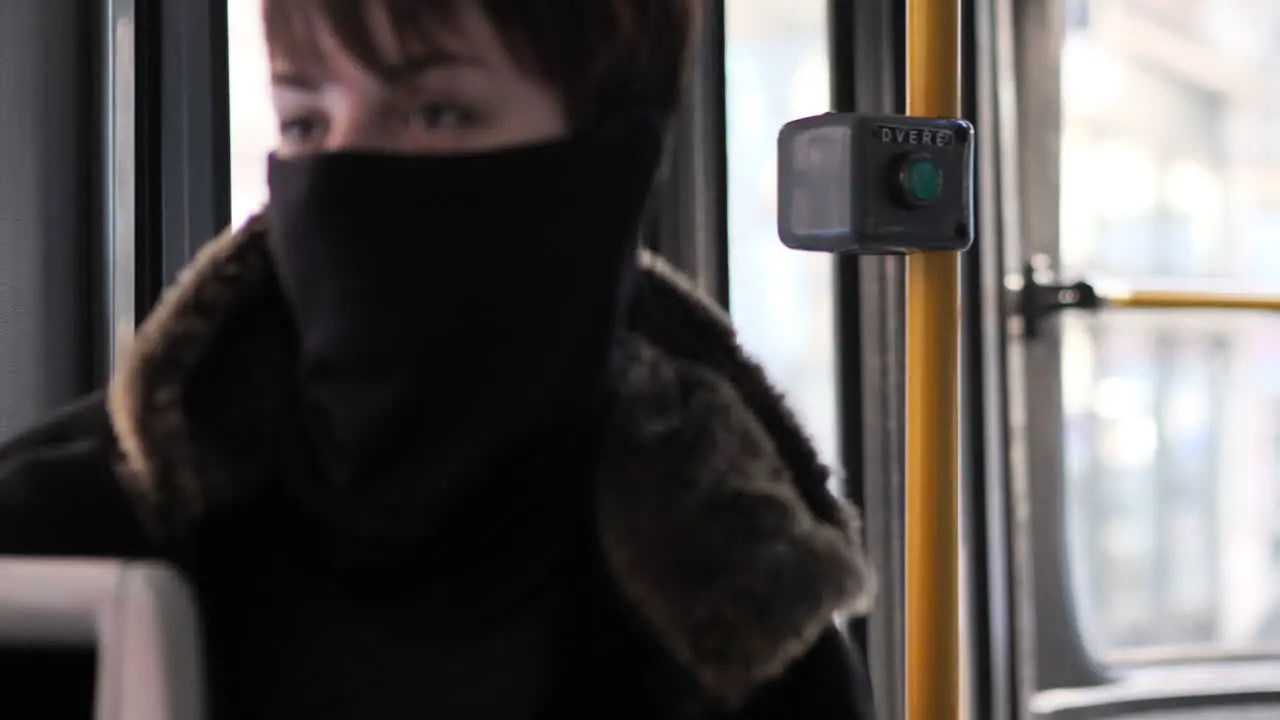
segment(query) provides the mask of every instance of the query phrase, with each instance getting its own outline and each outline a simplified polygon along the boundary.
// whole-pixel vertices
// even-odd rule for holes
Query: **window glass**
[[[785,248],[778,239],[776,216],[776,139],[781,126],[792,119],[826,112],[830,105],[827,39],[826,0],[742,0],[726,3],[726,93],[727,115],[730,308],[745,346],[759,359],[790,400],[828,462],[835,464],[838,458],[833,302],[833,261],[829,255],[804,253]]]
[[[277,134],[270,91],[270,74],[262,28],[261,3],[244,0],[227,0],[230,104],[231,194],[232,223],[237,225],[259,210],[267,199],[266,170],[266,156],[275,146]]]
[[[1251,312],[1133,310],[1063,317],[1062,378],[1067,545],[1079,624],[1092,651],[1105,662],[1239,651],[1280,650],[1280,393],[1280,320]],[[1280,203],[1280,145],[1259,129],[1274,126],[1272,108],[1280,107],[1280,52],[1258,39],[1280,37],[1280,1],[1214,2],[1199,0],[1072,2],[1064,49],[1060,260],[1065,275],[1118,279],[1133,287],[1219,291],[1275,291]],[[1225,37],[1238,38],[1240,45],[1224,53]]]

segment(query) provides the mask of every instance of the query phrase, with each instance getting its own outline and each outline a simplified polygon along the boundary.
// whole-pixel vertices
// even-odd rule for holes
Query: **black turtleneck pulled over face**
[[[339,152],[270,159],[268,245],[300,341],[296,383],[303,442],[312,461],[307,490],[360,533],[411,535],[451,492],[550,450],[543,445],[552,428],[594,428],[605,405],[612,352],[632,278],[640,223],[662,154],[663,132],[658,122],[638,119],[611,123],[552,142],[466,155],[427,155]]]

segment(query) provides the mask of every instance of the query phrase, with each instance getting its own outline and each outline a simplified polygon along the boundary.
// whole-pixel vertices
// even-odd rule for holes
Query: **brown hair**
[[[682,94],[685,61],[698,0],[478,0],[510,53],[530,72],[558,89],[572,123],[581,125],[614,104],[633,106],[668,117],[674,114]],[[264,0],[263,12],[267,41],[272,57],[304,62],[316,58],[316,22],[324,23],[348,52],[375,72],[386,63],[375,46],[369,26],[369,4],[378,3],[396,30],[401,48],[430,45],[433,28],[453,20],[458,0]]]

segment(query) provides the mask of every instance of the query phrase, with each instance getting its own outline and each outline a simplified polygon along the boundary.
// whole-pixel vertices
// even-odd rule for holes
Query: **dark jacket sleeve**
[[[116,450],[101,394],[86,398],[56,415],[53,419],[0,446],[0,556],[127,557],[149,555],[146,539],[112,470]],[[0,695],[4,704],[3,716],[75,720],[92,717],[95,661],[90,651],[81,651],[0,647]]]
[[[149,554],[149,544],[113,469],[117,452],[101,392],[86,398],[56,414],[52,419],[0,446],[0,555],[64,555],[96,557],[113,556],[135,557]]]
[[[876,720],[869,677],[860,650],[833,625],[819,639],[809,652],[792,665],[782,677],[762,689],[740,715],[739,720]]]

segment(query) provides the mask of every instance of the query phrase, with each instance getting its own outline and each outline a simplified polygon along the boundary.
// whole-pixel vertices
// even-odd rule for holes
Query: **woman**
[[[270,203],[262,215],[206,246],[146,321],[109,388],[0,451],[0,553],[151,556],[176,562],[197,588],[204,620],[216,717],[560,718],[579,712],[610,718],[862,718],[869,713],[860,663],[832,620],[837,613],[866,610],[872,589],[853,514],[823,489],[827,474],[778,394],[738,346],[725,315],[668,267],[638,250],[637,237],[663,155],[665,130],[678,103],[693,0],[266,0],[264,11],[282,139],[269,167]]]

